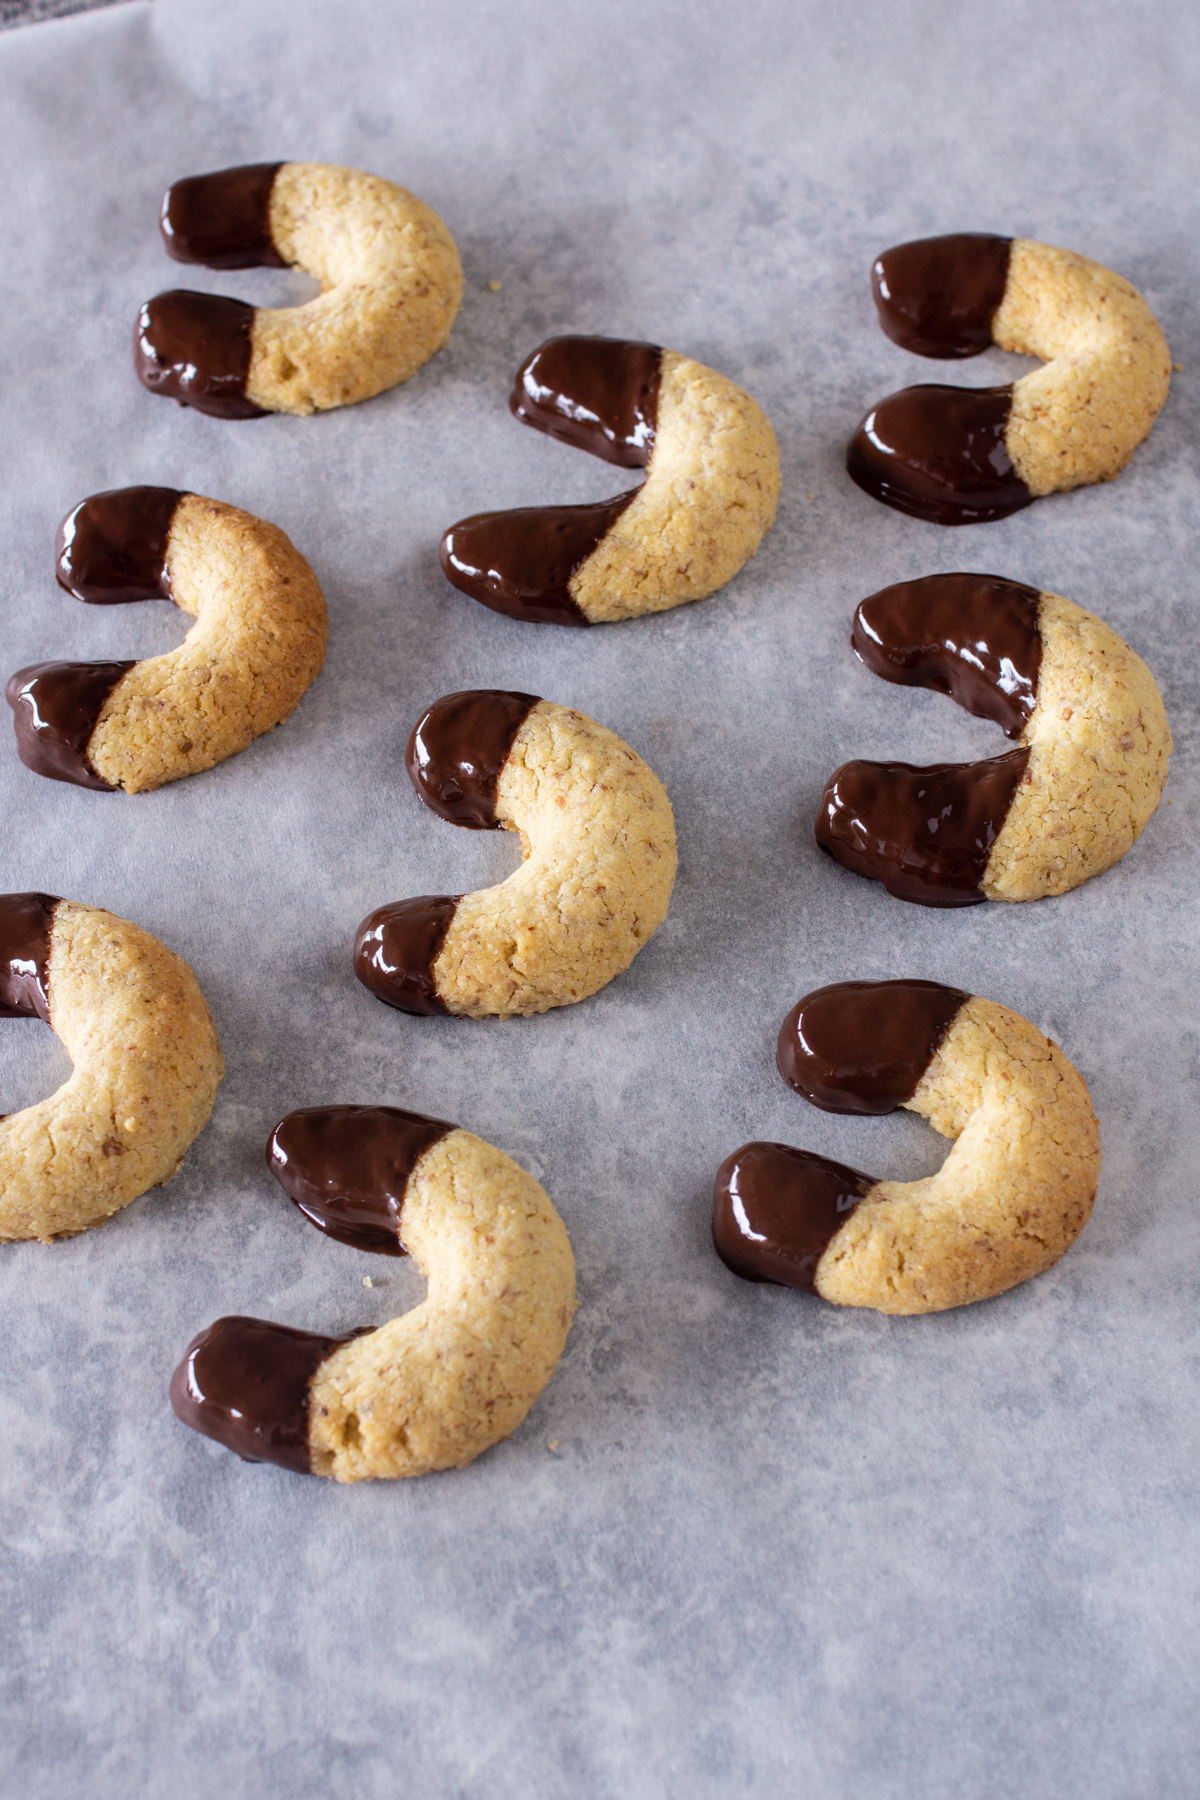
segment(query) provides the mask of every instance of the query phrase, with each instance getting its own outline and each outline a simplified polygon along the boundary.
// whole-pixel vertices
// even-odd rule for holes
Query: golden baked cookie
[[[105,911],[41,893],[0,895],[0,1017],[41,1017],[60,1038],[75,1065],[68,1081],[49,1099],[0,1120],[0,1240],[52,1239],[95,1227],[149,1188],[169,1181],[210,1116],[223,1065],[215,1028],[195,978],[183,960],[142,929]]]
[[[276,163],[230,169],[177,182],[164,197],[161,225],[166,248],[175,259],[221,269],[263,266],[298,266],[321,282],[322,294],[303,305],[279,309],[254,308],[241,301],[179,289],[160,295],[142,307],[134,333],[135,368],[148,389],[212,415],[242,418],[273,412],[308,414],[365,400],[410,378],[447,340],[462,298],[462,271],[454,240],[434,211],[395,183],[347,167],[318,163]]]
[[[453,585],[493,609],[520,619],[571,625],[599,624],[657,612],[708,596],[727,583],[753,554],[774,520],[780,485],[779,449],[770,423],[755,401],[727,378],[681,355],[654,345],[574,335],[547,340],[519,369],[510,403],[517,418],[551,436],[625,467],[646,467],[644,485],[602,503],[479,514],[459,522],[443,536],[442,568]]]
[[[1045,366],[1007,386],[975,390],[925,384],[896,393],[869,412],[848,448],[847,471],[865,491],[901,511],[948,526],[1002,517],[1047,494],[1115,478],[1147,436],[1168,395],[1171,360],[1165,338],[1144,299],[1127,280],[1082,255],[1028,240],[969,233],[905,243],[882,254],[873,268],[874,289],[881,325],[892,340],[921,355],[950,359],[975,355],[990,345],[1042,359]]]
[[[243,1317],[221,1319],[193,1341],[171,1384],[171,1401],[180,1419],[251,1461],[268,1461],[346,1482],[417,1475],[466,1464],[517,1429],[553,1374],[563,1350],[576,1305],[574,1260],[564,1226],[540,1184],[495,1147],[452,1125],[393,1108],[344,1106],[300,1110],[280,1121],[268,1146],[268,1164],[301,1211],[330,1236],[363,1249],[412,1256],[429,1281],[426,1301],[381,1328],[340,1340]]]
[[[1021,901],[1061,894],[1110,868],[1135,844],[1159,803],[1167,777],[1171,736],[1159,690],[1144,663],[1107,625],[1067,599],[994,576],[944,574],[890,587],[864,601],[856,612],[852,643],[868,667],[888,681],[946,691],[969,711],[1000,723],[1021,748],[985,761],[927,766],[858,761],[845,764],[827,781],[816,825],[817,843],[844,867],[883,884],[894,897],[934,906],[967,906],[987,899]]]
[[[410,737],[406,763],[419,795],[439,816],[474,829],[502,828],[520,832],[527,860],[497,887],[462,896],[424,896],[382,907],[361,923],[354,947],[358,979],[383,1001],[412,1013],[450,1013],[469,1017],[531,1015],[587,998],[624,970],[666,917],[677,865],[672,809],[663,786],[641,758],[613,733],[572,709],[523,694],[486,690],[446,696],[427,710]]]
[[[106,604],[158,597],[168,599],[196,619],[181,646],[166,654],[137,662],[39,663],[16,672],[6,685],[22,761],[39,774],[91,788],[138,793],[210,768],[287,719],[324,664],[328,619],[321,589],[310,567],[279,528],[222,502],[166,488],[136,487],[94,495],[73,511],[59,529],[57,565],[59,583],[85,602]]]
[[[993,1296],[1050,1268],[1070,1247],[1091,1215],[1101,1163],[1098,1130],[1086,1085],[1061,1050],[1024,1018],[999,1004],[930,981],[845,982],[808,994],[783,1022],[776,1055],[783,1078],[813,1103],[834,1112],[881,1114],[902,1106],[923,1116],[955,1145],[937,1174],[912,1183],[879,1180],[820,1156],[775,1143],[749,1143],[722,1164],[714,1188],[714,1243],[724,1262],[744,1278],[803,1288],[831,1302],[897,1314],[936,1312]]]

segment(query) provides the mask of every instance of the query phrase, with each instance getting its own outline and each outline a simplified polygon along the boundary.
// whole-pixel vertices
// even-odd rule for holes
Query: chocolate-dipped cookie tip
[[[186,290],[171,290],[143,304],[133,331],[134,364],[139,379],[148,390],[215,417],[239,419],[265,416],[265,409],[246,397],[246,384],[252,353],[251,333],[256,309],[240,300]]]
[[[181,1422],[230,1449],[247,1462],[271,1462],[297,1473],[313,1473],[308,1439],[310,1382],[323,1361],[349,1339],[327,1337],[244,1316],[223,1317],[193,1339],[170,1382],[170,1404]]]
[[[521,621],[583,627],[591,623],[569,591],[570,578],[594,552],[610,528],[635,499],[638,489],[608,500],[578,505],[515,509],[473,515],[454,524],[443,536],[438,554],[444,574],[455,588],[495,611]]]
[[[58,896],[37,892],[18,892],[0,895],[0,1017],[37,1017],[50,1024],[48,972],[51,946],[50,937],[54,912],[60,901]]]
[[[79,504],[63,520],[56,535],[55,570],[58,584],[73,596],[90,604],[119,604],[156,598],[172,598],[166,567],[168,536],[183,491],[157,486],[134,486],[95,494]]]
[[[174,260],[219,269],[238,269],[259,266],[286,267],[275,245],[270,228],[270,199],[281,162],[241,166],[181,179],[166,190],[161,207],[160,229],[165,248]]]
[[[114,785],[98,774],[88,758],[88,747],[106,701],[121,678],[134,664],[130,660],[92,663],[46,662],[28,666],[14,673],[6,683],[6,698],[12,710],[19,757],[27,768],[48,778],[99,791],[115,792]]]
[[[886,1114],[909,1101],[968,995],[961,990],[926,980],[896,979],[879,981],[846,981],[814,990],[797,1003],[784,1020],[777,1042],[777,1068],[785,1082],[821,1110],[876,1116]]]
[[[418,896],[380,907],[362,921],[355,938],[354,967],[358,980],[381,1001],[404,1012],[420,1016],[446,1014],[449,1010],[437,992],[432,968],[455,914],[461,895]]]
[[[712,1236],[715,1250],[731,1271],[746,1280],[773,1283],[816,1293],[816,1270],[829,1243],[873,1184],[873,1178],[822,1156],[779,1143],[753,1142],[743,1146],[720,1166],[714,1184]]]
[[[655,344],[595,336],[565,335],[548,339],[529,356],[518,371],[510,398],[510,409],[519,420],[550,436],[623,467],[645,467],[654,448],[663,350]]]
[[[911,517],[947,526],[1000,520],[1030,504],[1035,496],[1015,469],[1005,443],[1012,402],[1012,386],[966,390],[940,384],[922,384],[899,391],[878,404],[864,417],[847,450],[846,467],[852,480],[872,497]]]
[[[980,904],[987,898],[980,885],[992,850],[1029,762],[1030,750],[1021,748],[984,761],[917,766],[894,762],[850,761],[834,772],[825,786],[815,828],[817,845],[847,870],[880,883],[892,897],[934,907],[950,908]]]
[[[499,776],[522,724],[538,701],[538,696],[502,690],[471,690],[444,696],[427,709],[412,731],[406,751],[406,766],[418,795],[430,809],[447,821],[473,829],[498,829],[495,809]]]
[[[1007,282],[1012,242],[1010,238],[978,233],[957,233],[903,243],[882,253],[873,264],[872,283],[880,324],[887,336],[903,348],[926,357],[948,360],[975,356],[992,345],[992,322],[1003,298]]]
[[[949,572],[893,585],[862,600],[855,613],[851,642],[861,661],[877,675],[895,684],[922,687],[947,694],[968,712],[1000,724],[1009,737],[1019,737],[1035,709],[1042,652],[1039,590],[998,576]]]
[[[402,1239],[402,1210],[409,1179],[423,1154],[455,1127],[427,1116],[388,1106],[340,1105],[299,1109],[279,1121],[267,1145],[266,1158],[269,1169],[300,1212],[330,1238],[357,1249],[396,1256],[406,1254]]]

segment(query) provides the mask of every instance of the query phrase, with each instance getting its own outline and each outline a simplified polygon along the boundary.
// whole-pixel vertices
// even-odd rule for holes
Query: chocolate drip
[[[455,524],[444,534],[439,553],[443,571],[453,586],[497,612],[525,621],[581,626],[590,624],[569,591],[569,580],[594,551],[640,490],[635,489],[606,501],[567,506],[519,509],[474,515]]]
[[[124,674],[136,665],[131,660],[93,663],[49,662],[28,666],[8,678],[6,696],[13,711],[19,757],[26,766],[45,777],[97,790],[115,791],[94,769],[86,756],[90,740],[107,699]]]
[[[173,259],[217,269],[236,269],[259,266],[287,267],[275,246],[270,231],[269,209],[274,180],[283,163],[275,162],[236,167],[181,180],[168,188],[162,203],[160,227],[165,247]]]
[[[312,1473],[308,1441],[310,1383],[319,1367],[336,1350],[362,1332],[342,1338],[322,1336],[246,1316],[223,1317],[193,1339],[171,1379],[170,1398],[175,1415],[185,1424],[229,1448],[245,1461],[273,1463],[299,1473]]]
[[[776,1283],[816,1294],[816,1269],[827,1246],[873,1184],[873,1178],[819,1155],[777,1143],[755,1142],[744,1146],[721,1165],[714,1183],[713,1242],[718,1255],[734,1273],[750,1281]]]
[[[277,1125],[267,1146],[267,1165],[301,1213],[332,1239],[359,1249],[396,1256],[407,1254],[401,1238],[402,1209],[409,1178],[423,1154],[456,1127],[420,1114],[385,1106],[337,1106],[294,1110]]]
[[[1040,593],[1029,586],[994,576],[960,573],[936,575],[886,588],[864,600],[856,611],[850,642],[861,659],[874,673],[895,684],[923,687],[947,694],[969,713],[998,722],[1009,737],[1019,738],[1035,708],[1042,650],[1039,622]]]
[[[251,332],[255,308],[239,300],[184,290],[164,292],[142,306],[134,332],[134,362],[139,379],[149,390],[216,417],[245,418],[265,416],[265,410],[246,397],[246,384],[251,358]]]
[[[440,951],[461,896],[419,896],[379,908],[360,924],[355,940],[354,967],[358,978],[379,1000],[413,1015],[447,1014],[448,1009],[437,993],[431,968]]]
[[[947,360],[976,356],[992,344],[992,320],[1002,301],[1007,283],[1012,239],[987,234],[961,233],[908,242],[885,251],[874,263],[871,278],[882,331],[902,348],[923,356]]]
[[[646,467],[655,443],[662,354],[661,347],[648,343],[588,336],[561,336],[550,339],[535,350],[518,371],[510,399],[510,409],[519,420],[552,437],[623,467]]]
[[[903,513],[930,522],[950,526],[1001,519],[1030,504],[1034,497],[1014,468],[1004,442],[1011,408],[1012,386],[976,389],[927,384],[907,388],[885,399],[865,417],[847,450],[847,471],[856,484],[873,497]]]
[[[48,973],[51,928],[59,897],[37,892],[0,894],[0,1018],[37,1017],[49,1024]]]
[[[412,732],[406,752],[406,766],[418,795],[431,810],[450,822],[473,829],[497,829],[496,808],[498,781],[516,736],[532,708],[539,703],[537,696],[500,690],[477,690],[452,694],[439,699],[426,711]]]
[[[56,543],[56,574],[59,585],[77,598],[91,604],[117,604],[172,596],[166,565],[169,531],[182,491],[164,487],[136,486],[94,494],[70,512],[59,527]]]
[[[777,1039],[777,1068],[787,1084],[824,1111],[882,1116],[910,1100],[968,995],[963,991],[930,981],[901,979],[884,981],[849,981],[826,986],[805,996],[786,1016]]]
[[[934,907],[953,907],[979,904],[987,898],[978,886],[1029,759],[1029,749],[1021,748],[989,760],[918,767],[900,763],[852,761],[838,769],[826,784],[815,830],[818,845],[849,871],[880,882],[896,898]]]

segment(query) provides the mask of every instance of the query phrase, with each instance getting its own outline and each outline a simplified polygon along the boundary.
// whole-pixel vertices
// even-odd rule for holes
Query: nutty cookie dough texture
[[[143,792],[215,766],[288,718],[324,664],[328,627],[324,597],[312,569],[279,528],[221,501],[167,489],[135,488],[94,496],[67,519],[60,533],[59,578],[76,595],[94,603],[162,596],[196,619],[181,646],[163,655],[133,663],[32,665],[11,677],[6,691],[15,715],[20,755],[37,772],[85,786]],[[121,579],[125,589],[103,585]]]
[[[0,895],[0,1011],[8,1016],[40,1016],[53,1028],[75,1064],[69,1080],[48,1099],[0,1121],[0,1239],[55,1239],[96,1226],[149,1188],[169,1181],[210,1115],[224,1063],[207,1005],[188,965],[147,932],[103,910],[44,894]]]
[[[413,731],[407,762],[419,795],[441,817],[476,828],[502,828],[519,832],[526,855],[522,867],[496,887],[461,896],[425,896],[380,908],[360,925],[355,948],[355,972],[379,999],[413,1013],[443,1012],[468,1017],[532,1015],[585,999],[626,969],[666,916],[677,867],[673,814],[664,787],[642,759],[614,733],[573,709],[528,695],[485,690],[444,697],[431,708]]]
[[[338,1341],[248,1318],[224,1318],[194,1340],[172,1383],[172,1401],[179,1418],[245,1457],[347,1482],[413,1476],[467,1464],[518,1427],[552,1375],[562,1353],[575,1307],[575,1263],[563,1224],[539,1183],[494,1146],[453,1125],[387,1107],[307,1108],[280,1121],[268,1149],[268,1165],[309,1220],[341,1241],[389,1254],[410,1253],[428,1280],[428,1297],[417,1308],[366,1334]]]

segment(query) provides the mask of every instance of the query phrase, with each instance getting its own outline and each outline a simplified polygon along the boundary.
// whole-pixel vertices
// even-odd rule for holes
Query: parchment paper
[[[1198,1436],[1196,575],[1197,13],[1185,4],[968,7],[937,0],[703,2],[155,0],[0,39],[3,673],[40,658],[138,657],[180,641],[184,623],[167,606],[88,610],[55,588],[51,557],[59,517],[94,490],[149,481],[223,497],[282,525],[319,573],[332,613],[329,664],[291,722],[212,772],[137,798],[72,789],[26,772],[0,724],[1,889],[45,888],[133,918],[187,957],[213,1008],[229,1069],[211,1123],[173,1182],[74,1242],[2,1248],[0,1525],[5,1547],[4,1791],[21,1796],[604,1796],[1109,1797],[1191,1795],[1198,1761]],[[291,1107],[335,1101],[390,1102],[454,1119],[504,1148],[542,1179],[571,1231],[583,1302],[559,1372],[520,1432],[463,1473],[349,1489],[243,1463],[175,1423],[166,1383],[191,1334],[227,1311],[333,1332],[390,1318],[420,1296],[415,1273],[329,1243],[302,1223],[262,1166],[268,1130]],[[777,1079],[773,1038],[793,1000],[824,981],[909,974],[950,982],[1013,1005],[1059,1040],[1087,1079],[1103,1126],[1104,1170],[1093,1223],[1056,1270],[998,1300],[939,1317],[898,1321],[735,1280],[708,1244],[712,1173],[747,1138],[781,1139],[902,1178],[936,1168],[946,1145],[913,1117],[858,1122],[815,1112]],[[855,602],[887,582],[964,567],[1055,588],[1103,617],[1145,656],[1163,688],[1177,743],[1168,801],[1118,868],[1061,900],[944,914],[899,904],[818,856],[810,827],[824,777],[850,755],[936,760],[999,752],[1004,740],[939,697],[885,686],[855,662],[847,637]],[[354,926],[387,899],[482,886],[516,866],[515,840],[452,830],[420,807],[401,766],[407,732],[433,697],[468,686],[517,687],[577,706],[623,735],[663,777],[676,809],[682,865],[669,920],[628,973],[583,1006],[511,1024],[412,1019],[377,1004],[351,974]],[[950,372],[892,347],[875,325],[866,273],[889,243],[955,228],[1022,234],[1092,254],[1143,289],[1184,369],[1152,437],[1117,483],[1044,502],[1004,523],[949,532],[890,513],[849,484],[841,453],[867,405],[910,380],[1008,381],[1023,365],[994,353]],[[435,560],[441,530],[474,510],[615,493],[620,473],[519,427],[504,404],[515,366],[545,335],[566,329],[654,339],[722,369],[760,399],[780,434],[785,487],[777,528],[725,593],[657,618],[582,633],[515,625],[450,590]],[[211,420],[145,394],[131,372],[128,335],[140,301],[181,282],[270,304],[311,291],[299,276],[179,271],[158,244],[160,193],[183,174],[276,157],[340,160],[402,181],[442,213],[462,248],[468,292],[449,346],[404,388],[318,419]],[[0,1108],[15,1111],[65,1078],[66,1054],[40,1025],[0,1022]]]

